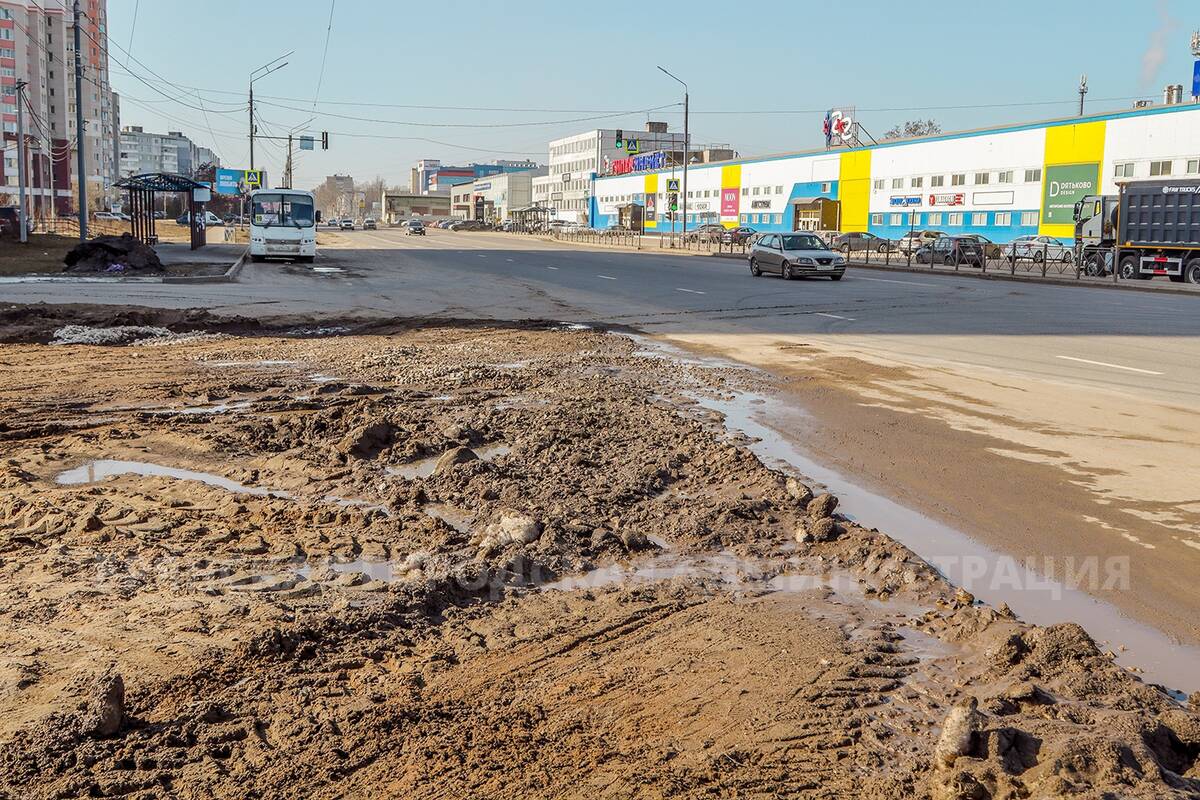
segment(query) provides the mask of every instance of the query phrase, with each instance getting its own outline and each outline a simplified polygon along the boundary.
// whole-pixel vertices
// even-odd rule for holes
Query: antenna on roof
[[[1086,74],[1082,74],[1080,77],[1079,88],[1079,115],[1080,117],[1084,116],[1084,107],[1085,97],[1088,91],[1088,79]]]

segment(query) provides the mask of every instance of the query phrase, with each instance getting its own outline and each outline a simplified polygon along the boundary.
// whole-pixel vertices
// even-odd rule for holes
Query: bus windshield
[[[252,224],[260,227],[283,226],[302,228],[314,226],[314,207],[312,198],[300,195],[276,194],[256,194],[253,199],[252,216]]]

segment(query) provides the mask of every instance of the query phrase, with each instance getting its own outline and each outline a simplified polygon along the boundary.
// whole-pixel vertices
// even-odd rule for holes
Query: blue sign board
[[[635,156],[633,159],[633,167],[634,171],[645,171],[665,168],[666,158],[665,153],[660,151],[644,155]]]
[[[1194,70],[1192,90],[1192,97],[1200,97],[1200,60],[1197,60],[1195,64]]]
[[[899,206],[904,207],[921,205],[922,200],[921,196],[892,196],[890,199],[890,205],[894,207]]]
[[[222,195],[240,195],[239,185],[244,184],[248,191],[263,188],[267,186],[265,171],[258,170],[217,169],[215,192]]]

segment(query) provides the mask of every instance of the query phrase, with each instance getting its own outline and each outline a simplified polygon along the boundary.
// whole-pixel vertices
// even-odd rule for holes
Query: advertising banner
[[[657,195],[654,193],[648,193],[645,197],[644,221],[648,222],[652,222],[656,221],[657,207]]]
[[[721,216],[726,217],[736,217],[739,213],[739,209],[740,193],[738,188],[723,188],[721,191]]]
[[[965,204],[965,193],[940,193],[929,195],[929,205],[934,206],[942,205],[943,206],[960,206]]]
[[[214,189],[215,193],[222,195],[240,195],[239,185],[244,184],[248,191],[264,188],[267,184],[265,170],[216,169],[216,185]]]
[[[1074,207],[1083,197],[1097,193],[1099,173],[1099,163],[1093,163],[1047,166],[1045,174],[1042,220],[1043,224],[1074,224]]]

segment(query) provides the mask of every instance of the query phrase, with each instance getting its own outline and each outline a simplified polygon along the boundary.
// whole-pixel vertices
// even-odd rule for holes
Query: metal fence
[[[721,254],[745,256],[748,252],[747,242],[723,242],[720,238],[705,234],[662,234],[620,230],[567,230],[552,232],[548,234],[554,240],[604,246],[612,246],[646,250],[678,250],[711,254]]]
[[[1060,279],[1064,277],[1093,282],[1100,280],[1117,281],[1117,275],[1107,266],[1094,263],[1083,265],[1074,249],[1043,243],[1039,245],[1015,249],[1011,246],[981,245],[979,251],[968,254],[957,248],[950,254],[942,254],[927,248],[920,248],[915,251],[902,251],[896,247],[843,251],[851,265],[877,266],[910,269],[928,269],[933,272],[992,274]]]

